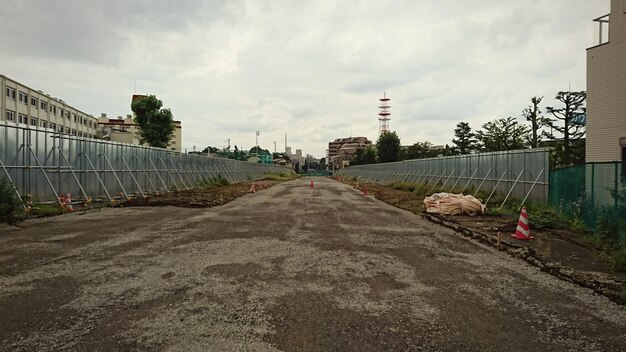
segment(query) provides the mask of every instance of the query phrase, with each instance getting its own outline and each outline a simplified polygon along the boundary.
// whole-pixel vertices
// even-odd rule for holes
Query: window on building
[[[54,130],[55,132],[57,128],[55,123],[50,123],[50,129]]]
[[[31,104],[34,108],[38,109],[38,99],[34,97],[31,97]]]
[[[59,108],[59,114],[62,118],[64,115],[64,110],[61,108]]]
[[[40,121],[41,125],[41,127],[46,128],[48,127],[48,125],[47,121]]]
[[[38,119],[33,117],[31,117],[30,122],[31,125],[34,126],[38,126]]]
[[[56,106],[54,105],[50,105],[50,112],[54,114],[55,116],[56,114]]]
[[[58,125],[58,132],[63,133],[64,129],[65,128],[61,125]]]
[[[15,121],[15,112],[8,110],[6,110],[5,117],[6,120],[9,121]]]
[[[72,113],[74,122],[77,122],[78,121],[77,116],[74,112],[73,115]]]
[[[78,137],[82,137],[83,135],[81,131],[78,131],[77,134]]]
[[[43,101],[40,101],[40,108],[43,110],[47,110],[47,102]]]
[[[9,99],[14,100],[15,100],[16,96],[16,91],[15,89],[10,87],[6,87],[6,95]]]
[[[91,129],[92,125],[92,121],[89,121],[88,124],[88,125]]]
[[[22,124],[28,124],[28,119],[27,115],[21,114],[19,114],[18,117],[18,122]]]
[[[28,94],[21,91],[20,91],[18,95],[19,101],[20,102],[24,104],[27,104],[28,102]]]
[[[65,128],[65,133],[69,134],[70,132],[70,128],[66,127]]]

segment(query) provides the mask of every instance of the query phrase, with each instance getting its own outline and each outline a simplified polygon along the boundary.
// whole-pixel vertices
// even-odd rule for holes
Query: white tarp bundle
[[[447,215],[456,215],[464,213],[471,215],[474,215],[479,212],[484,213],[486,206],[483,204],[476,198],[470,195],[456,194],[442,192],[440,193],[436,193],[424,199],[427,213],[437,213]]]

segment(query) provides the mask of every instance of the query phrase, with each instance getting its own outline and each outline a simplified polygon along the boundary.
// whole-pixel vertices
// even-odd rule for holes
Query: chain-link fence
[[[484,200],[487,204],[497,192],[502,196],[500,206],[504,205],[512,197],[524,202],[528,199],[546,202],[548,194],[549,155],[549,149],[545,148],[538,149],[518,150],[423,159],[409,160],[399,162],[353,166],[338,170],[336,174],[363,178],[368,181],[386,185],[395,182],[407,182],[430,186],[433,192],[449,189],[476,194],[480,191],[486,191],[489,196]]]
[[[101,140],[79,138],[46,130],[20,127],[6,124],[0,124],[0,178],[7,178],[14,185],[16,193],[23,199],[33,203],[57,202],[60,194],[72,193],[72,198],[79,201],[97,199],[112,202],[117,199],[126,199],[136,196],[193,188],[203,181],[220,178],[236,183],[263,178],[268,173],[292,172],[288,167],[253,163],[172,152],[163,149],[124,144]]]

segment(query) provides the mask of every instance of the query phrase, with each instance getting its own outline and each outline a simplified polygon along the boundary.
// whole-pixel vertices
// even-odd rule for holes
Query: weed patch
[[[286,172],[282,173],[268,173],[265,178],[266,180],[283,181],[287,181],[299,178],[301,175],[293,173],[289,173]]]
[[[55,205],[43,204],[32,208],[30,213],[35,216],[42,217],[56,216],[64,213],[63,209],[57,204]]]
[[[199,179],[198,180],[196,185],[200,188],[211,188],[221,186],[225,186],[230,184],[228,180],[218,175],[218,177],[214,178],[203,177]]]
[[[22,203],[20,199],[16,193],[14,188],[12,184],[5,178],[0,178],[0,222],[6,222],[11,224],[19,221],[22,219],[20,213],[22,209]]]

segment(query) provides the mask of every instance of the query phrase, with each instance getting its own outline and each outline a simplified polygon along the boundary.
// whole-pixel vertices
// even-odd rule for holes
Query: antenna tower
[[[379,107],[380,111],[378,121],[379,119],[379,136],[385,132],[389,132],[389,125],[390,115],[391,115],[389,102],[391,99],[386,97],[386,91],[383,97],[379,99],[380,103]]]

